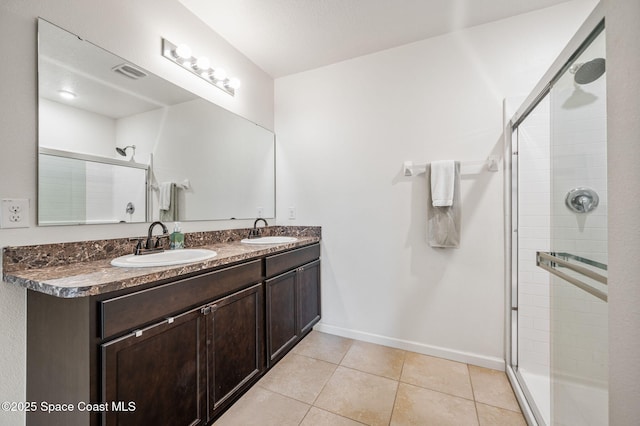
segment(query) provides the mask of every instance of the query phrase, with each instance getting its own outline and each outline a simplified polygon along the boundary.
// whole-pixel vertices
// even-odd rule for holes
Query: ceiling
[[[44,20],[39,18],[38,27],[38,95],[42,98],[116,119],[195,99],[195,95],[156,76],[143,70],[119,57]],[[147,74],[139,79],[133,79],[115,71],[121,65],[126,65]],[[74,93],[77,97],[68,101],[60,97],[60,90]]]
[[[459,29],[478,25],[562,3],[568,0],[213,0],[179,0],[182,4],[272,77],[276,78],[451,32]]]

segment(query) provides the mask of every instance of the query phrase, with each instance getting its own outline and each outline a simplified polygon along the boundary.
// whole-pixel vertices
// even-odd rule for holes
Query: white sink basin
[[[267,236],[263,237],[255,238],[250,239],[248,238],[241,240],[241,243],[250,244],[278,244],[291,243],[297,241],[297,237],[277,236]]]
[[[111,261],[111,265],[121,267],[145,267],[168,266],[202,261],[210,259],[218,255],[215,251],[204,249],[180,249],[176,250],[170,250],[158,253],[142,255],[127,255],[116,258]]]

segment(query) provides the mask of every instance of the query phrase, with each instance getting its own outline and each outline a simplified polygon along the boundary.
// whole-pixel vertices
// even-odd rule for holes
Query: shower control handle
[[[565,201],[566,206],[572,211],[576,213],[588,213],[596,209],[599,203],[599,198],[597,193],[593,189],[585,187],[573,188],[568,192]]]

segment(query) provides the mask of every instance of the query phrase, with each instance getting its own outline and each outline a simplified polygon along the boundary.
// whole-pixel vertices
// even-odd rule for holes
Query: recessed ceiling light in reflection
[[[59,90],[58,92],[59,96],[63,98],[64,99],[71,100],[76,98],[77,96],[76,94],[68,90]]]

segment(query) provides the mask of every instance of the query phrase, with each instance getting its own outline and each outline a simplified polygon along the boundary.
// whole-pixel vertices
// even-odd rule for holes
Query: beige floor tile
[[[329,412],[312,406],[300,426],[361,426],[364,424]]]
[[[513,411],[478,403],[476,403],[480,426],[526,426],[527,424],[522,414],[518,412]]]
[[[315,331],[311,331],[301,342],[292,349],[293,353],[310,357],[337,364],[339,364],[353,342],[353,340],[337,336]]]
[[[291,353],[284,358],[260,380],[258,384],[267,389],[309,404],[312,404],[337,367],[336,365],[328,362]]]
[[[473,387],[473,392],[475,397],[475,401],[486,404],[519,412],[520,409],[512,389],[504,372],[470,365],[469,370]]]
[[[270,391],[258,386],[254,386],[224,414],[215,422],[215,426],[236,426],[240,425],[245,426],[298,426],[311,406],[303,403]]]
[[[473,394],[468,369],[466,364],[456,362],[411,352],[407,352],[400,381],[425,388],[469,399],[473,399]]]
[[[216,426],[253,426],[298,426],[417,425],[439,425],[522,426],[526,424],[505,374],[500,371],[472,366],[456,362],[330,335],[313,331],[216,422]]]
[[[369,425],[387,425],[390,419],[396,393],[398,382],[385,378],[339,366],[316,400],[315,406]]]
[[[477,426],[478,424],[474,401],[407,384],[401,383],[399,386],[390,426],[407,426],[412,425],[421,426],[425,425],[452,426]]]
[[[344,366],[365,372],[390,378],[399,381],[406,352],[402,350],[360,341],[354,341],[341,363]]]

